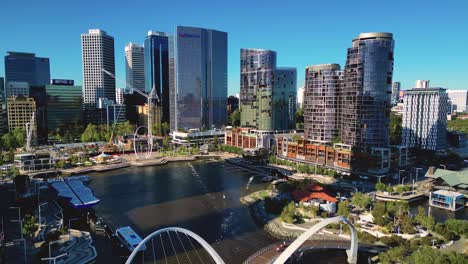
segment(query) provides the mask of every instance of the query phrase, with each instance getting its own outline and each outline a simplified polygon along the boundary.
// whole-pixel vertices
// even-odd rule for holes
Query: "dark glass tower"
[[[48,58],[44,58],[36,57],[34,53],[8,52],[8,54],[5,58],[5,79],[6,83],[11,82],[27,82],[31,86],[44,86],[50,83],[50,67]]]
[[[144,49],[145,54],[144,58],[145,64],[145,92],[150,93],[154,86],[158,98],[158,102],[161,109],[161,122],[170,122],[170,111],[169,94],[170,90],[169,85],[170,78],[169,67],[169,38],[168,34],[161,32],[155,32],[149,31],[148,35],[145,40]]]
[[[373,147],[387,147],[389,144],[389,130],[391,103],[391,96],[393,65],[393,54],[394,46],[393,35],[390,33],[363,33],[353,40],[353,45],[348,50],[344,76],[344,84],[342,92],[342,125],[341,138],[343,143],[351,145],[361,150],[368,150]]]
[[[209,129],[213,127],[220,128],[226,124],[227,114],[226,104],[227,92],[227,33],[219,31],[200,28],[178,26],[176,39],[176,90],[174,98],[176,107],[175,111],[175,129],[187,129],[194,128]]]
[[[339,136],[341,121],[341,90],[343,78],[343,73],[340,69],[340,64],[323,64],[321,65],[315,65],[306,67],[305,80],[304,109],[304,128],[307,139],[323,143],[331,143],[333,139]]]

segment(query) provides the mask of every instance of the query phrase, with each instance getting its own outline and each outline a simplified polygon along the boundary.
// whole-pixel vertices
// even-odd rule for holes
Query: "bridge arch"
[[[342,216],[338,216],[331,218],[325,219],[320,222],[316,224],[306,231],[301,235],[292,243],[286,249],[274,262],[274,264],[284,264],[288,260],[290,256],[300,248],[302,244],[312,236],[328,225],[334,223],[343,222],[349,226],[351,231],[351,245],[350,249],[346,251],[348,258],[348,263],[353,264],[357,263],[358,249],[358,240],[357,231],[348,219]]]
[[[198,242],[207,252],[215,262],[217,264],[223,264],[225,263],[222,259],[217,253],[205,240],[195,233],[189,230],[183,228],[175,227],[171,227],[158,230],[145,237],[132,252],[128,258],[125,264],[131,264],[134,258],[137,254],[142,246],[158,235],[167,232],[179,232],[184,234],[192,238]]]

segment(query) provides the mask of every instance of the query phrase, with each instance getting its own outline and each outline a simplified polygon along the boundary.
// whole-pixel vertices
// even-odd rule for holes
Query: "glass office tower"
[[[11,82],[27,82],[31,86],[42,86],[46,85],[50,83],[50,71],[49,58],[44,58],[36,57],[34,53],[11,52],[7,52],[8,56],[5,56],[5,79],[6,83]]]
[[[285,130],[294,129],[296,125],[295,122],[296,105],[297,83],[297,73],[296,68],[281,67],[276,69],[275,74],[275,79],[273,95],[273,106],[272,110],[273,114],[273,126],[274,130]]]
[[[2,77],[0,77],[0,135],[7,132],[8,131],[7,122],[6,102],[6,98],[4,86],[4,78]]]
[[[199,28],[178,26],[176,39],[176,83],[175,102],[176,106],[175,113],[175,130],[195,128],[210,129],[213,127],[219,128],[226,124],[227,115],[226,112],[227,84],[227,33],[219,31]]]
[[[389,130],[391,103],[391,96],[393,65],[394,60],[393,55],[394,46],[393,35],[390,33],[361,33],[353,42],[352,47],[348,49],[342,96],[342,127],[341,138],[343,143],[351,145],[362,150],[367,150],[373,147],[385,147],[389,145]]]
[[[161,122],[170,122],[169,85],[170,78],[169,69],[170,71],[169,62],[169,37],[167,33],[149,31],[144,43],[145,51],[144,59],[145,63],[145,91],[149,94],[154,87],[158,98],[156,101],[161,110]]]
[[[46,85],[47,103],[47,112],[48,116],[47,121],[49,131],[65,130],[75,124],[83,122],[83,109],[82,88],[81,86],[65,85]]]

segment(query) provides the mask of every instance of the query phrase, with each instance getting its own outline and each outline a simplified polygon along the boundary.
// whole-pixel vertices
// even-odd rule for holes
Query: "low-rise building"
[[[213,144],[222,143],[222,141],[225,136],[225,130],[219,130],[215,129],[206,131],[201,131],[198,129],[190,129],[186,132],[176,131],[172,132],[172,141],[174,144],[188,146],[200,146],[204,144]]]
[[[447,190],[459,192],[464,194],[468,199],[468,169],[463,170],[459,171],[454,171],[436,168],[431,166],[427,172],[426,171],[425,177],[434,179],[433,185],[435,189]]]
[[[452,211],[456,211],[464,209],[465,205],[465,198],[463,194],[461,193],[451,191],[443,190],[436,190],[438,191],[431,192],[429,202],[430,206],[436,207]]]
[[[275,146],[275,135],[283,133],[288,133],[292,131],[280,131],[260,130],[249,128],[234,128],[232,129],[227,129],[225,136],[225,144],[228,145],[240,148],[245,148],[249,149],[260,148],[270,149]]]
[[[48,152],[39,152],[37,153],[28,153],[16,154],[14,157],[14,164],[17,169],[21,172],[28,172],[46,170],[53,169],[55,164],[53,160]]]

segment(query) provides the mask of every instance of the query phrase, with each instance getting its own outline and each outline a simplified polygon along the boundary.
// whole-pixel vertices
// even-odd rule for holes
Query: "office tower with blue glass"
[[[50,71],[49,58],[36,57],[34,53],[14,52],[7,52],[7,55],[5,57],[5,81],[7,85],[10,82],[27,82],[31,86],[44,86],[50,83]]]
[[[145,49],[144,60],[145,68],[145,89],[146,93],[150,93],[154,87],[157,96],[156,103],[156,107],[160,108],[161,118],[160,123],[170,123],[170,86],[170,60],[169,56],[170,38],[168,33],[149,31],[144,43]]]
[[[241,126],[264,131],[283,130],[287,130],[295,128],[296,90],[297,73],[295,68],[277,68],[276,63],[276,51],[257,49],[241,49],[241,73],[240,104]]]
[[[7,122],[6,102],[6,99],[4,85],[4,78],[2,77],[0,77],[0,134],[3,134],[7,132],[8,131]]]
[[[175,115],[173,125],[174,130],[195,128],[208,129],[215,127],[220,128],[226,124],[227,114],[226,106],[227,90],[227,33],[221,31],[192,27],[178,26],[176,38],[176,88],[174,95]]]
[[[65,132],[72,127],[83,122],[83,110],[82,87],[73,85],[73,82],[64,82],[53,80],[52,84],[46,86],[47,106],[47,124],[49,131]]]
[[[393,57],[394,44],[393,35],[390,33],[377,33],[361,33],[352,43],[352,47],[348,49],[347,58],[344,74],[344,83],[342,91],[342,123],[341,136],[342,142],[363,151],[378,147],[389,147],[389,132],[393,67],[394,55]]]

